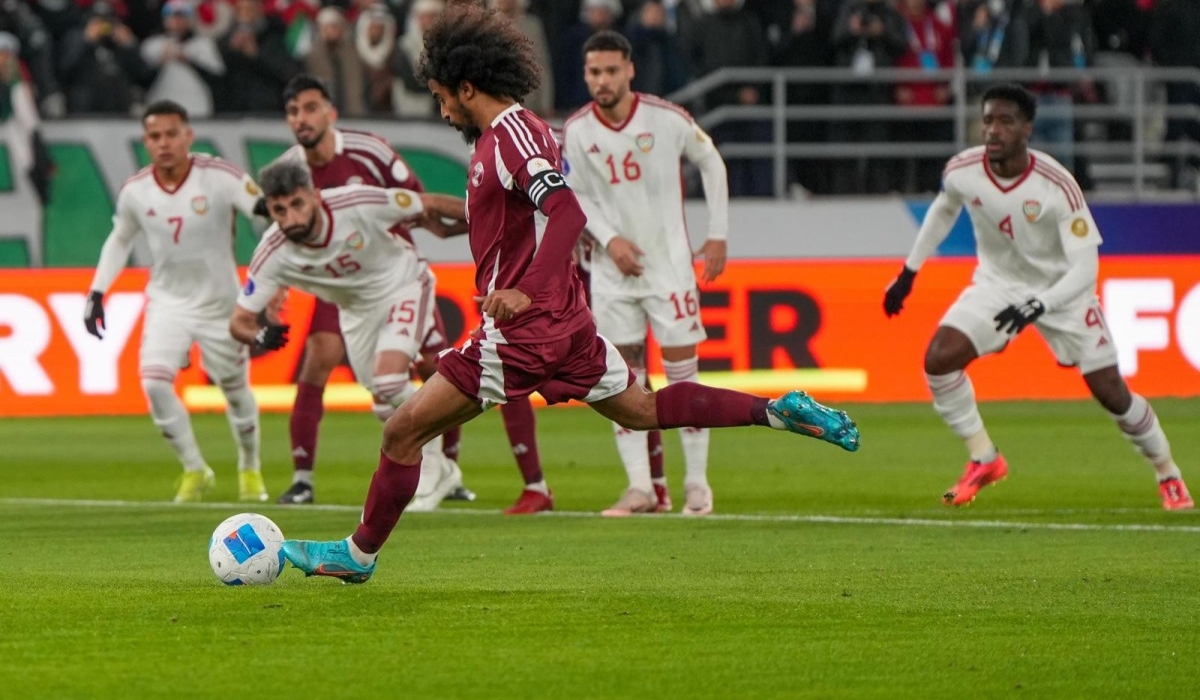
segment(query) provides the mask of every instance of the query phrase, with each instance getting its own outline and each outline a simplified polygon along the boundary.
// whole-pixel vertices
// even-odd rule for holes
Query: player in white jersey
[[[646,344],[647,322],[660,346],[668,383],[698,381],[697,345],[707,338],[699,311],[699,297],[693,265],[694,255],[684,220],[680,160],[683,156],[700,169],[709,211],[709,234],[698,254],[705,257],[704,282],[715,280],[725,268],[728,221],[728,184],[725,164],[710,138],[685,110],[665,100],[629,89],[634,73],[630,43],[617,32],[601,31],[584,44],[585,80],[594,101],[565,121],[563,137],[568,179],[588,217],[588,232],[597,243],[591,259],[591,302],[599,333],[614,343],[641,383],[646,385]],[[627,430],[613,423],[618,449],[629,479],[629,488],[604,515],[617,516],[670,509],[665,478],[652,479],[646,433]],[[707,479],[708,429],[684,428],[680,432],[686,466],[684,515],[711,514],[714,500]]]
[[[259,315],[282,288],[297,288],[335,305],[350,364],[358,382],[372,392],[375,415],[384,421],[416,391],[410,384],[410,369],[435,329],[435,277],[406,234],[395,232],[394,224],[421,215],[423,208],[419,194],[411,190],[357,185],[317,190],[306,164],[285,158],[261,170],[260,181],[274,225],[264,234],[248,269],[247,278],[228,325],[234,338],[249,345],[286,343],[286,326],[260,326]],[[425,499],[434,508],[457,484],[444,476],[452,467],[442,456],[440,438],[427,445],[421,485],[442,490]]]
[[[1116,348],[1095,294],[1101,238],[1078,184],[1070,173],[1046,154],[1027,148],[1037,105],[1032,95],[1017,85],[991,87],[983,96],[984,146],[966,150],[949,161],[943,175],[943,189],[929,210],[905,266],[885,294],[884,309],[888,317],[899,313],[921,265],[947,236],[962,207],[966,207],[975,232],[978,263],[972,282],[945,314],[926,352],[924,367],[935,409],[966,444],[970,457],[961,479],[942,496],[947,506],[970,503],[981,488],[1006,477],[1008,467],[984,427],[965,368],[977,357],[1002,351],[1009,341],[1026,326],[1035,326],[1063,366],[1077,366],[1093,396],[1111,413],[1121,430],[1155,469],[1164,508],[1172,510],[1194,507],[1155,412],[1144,398],[1130,391],[1118,370]]]
[[[152,260],[139,362],[141,381],[154,423],[173,448],[185,469],[175,501],[196,501],[214,484],[214,475],[199,451],[187,411],[174,390],[175,373],[187,365],[190,346],[199,344],[204,370],[223,392],[228,404],[227,416],[238,445],[239,495],[242,500],[259,501],[268,498],[260,472],[258,407],[248,385],[249,366],[246,350],[229,336],[227,323],[240,285],[233,247],[234,209],[252,217],[261,192],[251,178],[231,164],[211,156],[189,153],[194,137],[185,109],[170,100],[150,104],[143,117],[143,141],[153,163],[126,182],[118,194],[113,229],[102,249],[85,314],[87,330],[100,339],[104,320],[103,297],[128,260],[137,235],[145,234]]]

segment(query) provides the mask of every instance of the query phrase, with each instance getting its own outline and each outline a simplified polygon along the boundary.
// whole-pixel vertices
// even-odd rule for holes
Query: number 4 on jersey
[[[998,227],[1000,231],[1012,240],[1014,238],[1012,222],[1012,216],[1007,216],[999,223]]]

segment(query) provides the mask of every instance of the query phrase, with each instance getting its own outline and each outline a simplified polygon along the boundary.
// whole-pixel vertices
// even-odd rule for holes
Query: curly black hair
[[[1015,103],[1026,121],[1031,122],[1035,120],[1037,109],[1036,98],[1022,86],[1012,83],[995,85],[987,89],[983,94],[981,104],[985,103],[991,100],[1003,100]]]
[[[532,41],[504,15],[472,3],[460,2],[449,5],[424,35],[424,49],[417,66],[417,78],[424,82],[434,80],[450,89],[456,89],[466,80],[478,90],[494,97],[508,98],[520,102],[542,82],[542,71],[537,61]]]

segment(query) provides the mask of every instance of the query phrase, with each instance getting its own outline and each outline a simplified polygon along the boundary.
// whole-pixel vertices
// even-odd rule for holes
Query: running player
[[[685,157],[699,167],[709,210],[709,232],[699,254],[706,258],[704,281],[714,281],[725,268],[728,221],[728,185],[725,164],[712,141],[685,110],[661,98],[631,91],[634,69],[629,41],[614,31],[602,31],[590,37],[583,47],[586,82],[593,101],[566,120],[563,130],[567,178],[588,217],[588,232],[596,243],[591,259],[591,303],[599,333],[613,342],[644,387],[645,383],[647,322],[659,343],[668,383],[698,381],[697,345],[707,337],[700,316],[692,250],[681,206],[664,206],[664,202],[683,202],[680,157]],[[629,479],[629,487],[604,516],[624,516],[670,509],[665,475],[652,480],[646,433],[627,430],[614,423],[617,447]],[[684,515],[705,515],[713,512],[713,495],[707,479],[709,430],[687,426],[679,431],[686,464]]]
[[[971,148],[950,159],[943,173],[943,190],[931,205],[906,263],[885,294],[884,309],[888,317],[899,313],[921,266],[947,236],[961,209],[966,207],[974,229],[979,262],[972,281],[946,313],[926,351],[924,367],[935,410],[966,445],[969,458],[961,478],[942,495],[946,505],[959,506],[972,502],[981,488],[1005,478],[1008,466],[984,427],[966,369],[976,358],[1001,351],[1025,327],[1035,326],[1062,365],[1077,367],[1094,398],[1109,411],[1119,428],[1151,464],[1157,477],[1163,507],[1170,510],[1194,507],[1155,412],[1143,397],[1131,392],[1118,371],[1116,347],[1095,294],[1101,237],[1073,175],[1047,154],[1028,148],[1037,103],[1030,93],[1018,85],[998,85],[983,94],[984,146]]]
[[[84,318],[87,331],[101,339],[104,320],[103,297],[128,260],[138,234],[145,234],[152,260],[138,370],[153,421],[181,461],[184,471],[174,501],[199,501],[216,479],[198,447],[187,410],[174,390],[176,372],[187,365],[191,346],[198,343],[205,372],[220,388],[227,400],[227,417],[238,446],[239,498],[248,502],[268,499],[260,469],[258,406],[248,386],[249,367],[247,350],[228,335],[228,318],[236,299],[239,283],[232,238],[235,209],[253,218],[260,188],[240,169],[218,158],[190,152],[194,137],[185,108],[171,101],[152,103],[143,114],[143,142],[153,163],[125,182],[118,195],[112,230],[103,247],[92,283]]]
[[[775,401],[684,381],[650,393],[640,386],[614,346],[597,333],[570,256],[587,220],[563,175],[559,150],[548,125],[519,103],[541,79],[530,40],[503,16],[470,3],[451,5],[424,34],[425,49],[417,70],[439,102],[442,116],[473,146],[466,201],[431,194],[423,197],[428,215],[466,222],[475,264],[478,298],[482,305],[482,322],[464,345],[441,356],[438,371],[385,425],[379,467],[373,476],[359,527],[349,538],[330,542],[286,540],[283,554],[308,575],[332,576],[354,584],[367,581],[375,572],[377,556],[419,483],[422,446],[451,427],[472,420],[488,408],[538,392],[550,403],[580,400],[629,429],[763,425],[816,437],[852,451],[859,447],[859,431],[845,413],[823,407],[801,392],[791,392]]]

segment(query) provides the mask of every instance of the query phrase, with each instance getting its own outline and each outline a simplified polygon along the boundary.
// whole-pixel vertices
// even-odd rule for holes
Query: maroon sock
[[[443,455],[448,459],[457,461],[459,454],[459,447],[461,439],[461,426],[456,426],[443,434]]]
[[[660,479],[665,478],[664,465],[664,451],[661,430],[652,430],[648,432],[648,450],[650,466],[650,470],[652,479]]]
[[[541,467],[536,437],[536,421],[533,407],[527,398],[502,404],[500,408],[511,447],[518,466],[522,474],[525,484],[534,484],[542,481],[544,477]]]
[[[290,421],[290,432],[294,470],[313,470],[317,446],[319,425],[323,415],[323,386],[299,382]]]
[[[655,395],[657,416],[660,428],[665,429],[685,427],[710,428],[757,425],[769,426],[766,411],[768,399],[740,392],[707,386],[692,382],[680,382],[658,390]]]
[[[420,461],[413,465],[406,465],[395,462],[381,452],[378,467],[372,478],[362,516],[362,521],[352,536],[354,542],[363,552],[374,553],[379,551],[395,527],[403,511],[417,491],[421,472]]]

